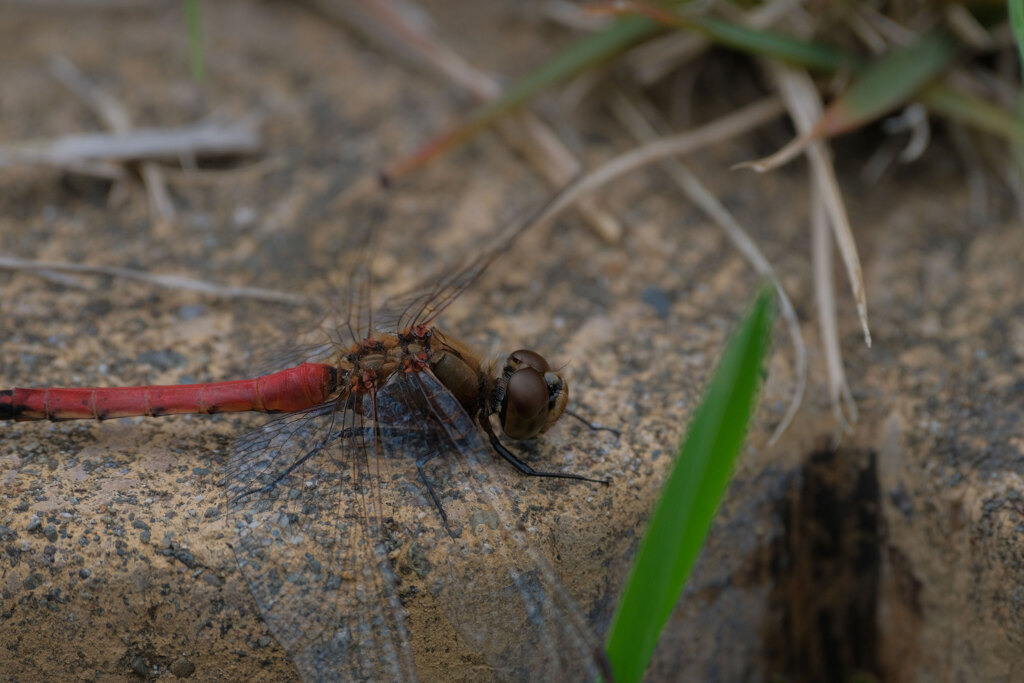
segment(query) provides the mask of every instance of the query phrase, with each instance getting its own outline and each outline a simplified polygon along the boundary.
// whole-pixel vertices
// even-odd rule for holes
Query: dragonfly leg
[[[491,444],[495,451],[522,473],[529,476],[570,479],[610,485],[610,479],[596,479],[573,473],[554,472],[535,470],[517,457],[502,444],[485,415],[481,414],[480,422],[488,436]]]
[[[320,444],[312,449],[287,468],[268,483],[261,486],[255,486],[241,492],[228,502],[234,504],[238,503],[251,496],[257,494],[267,493],[271,491],[286,477],[303,464],[322,450],[324,444]]]
[[[614,434],[617,438],[621,436],[621,432],[618,429],[602,425],[598,423],[590,421],[581,415],[567,408],[564,413],[576,419],[593,431],[608,431]]]
[[[454,535],[449,525],[447,515],[433,487],[428,480],[422,466],[439,455],[435,452],[418,460],[415,464],[419,474],[419,477],[431,498],[439,513],[446,530],[453,539]]]

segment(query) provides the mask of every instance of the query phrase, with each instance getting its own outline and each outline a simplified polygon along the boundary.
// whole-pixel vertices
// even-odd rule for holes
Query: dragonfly
[[[425,589],[432,595],[462,639],[504,680],[612,680],[609,665],[588,621],[530,536],[515,494],[503,483],[502,460],[521,474],[598,488],[610,482],[576,473],[535,469],[503,443],[492,421],[509,440],[522,441],[540,437],[567,414],[595,429],[606,429],[570,411],[568,382],[539,352],[520,348],[501,361],[488,363],[470,346],[433,325],[440,314],[530,227],[541,221],[563,198],[556,194],[546,207],[500,233],[471,260],[376,307],[371,306],[369,265],[352,270],[345,305],[321,330],[322,342],[294,353],[288,368],[250,379],[186,385],[97,388],[14,388],[0,391],[0,420],[67,420],[252,411],[277,414],[269,422],[238,438],[230,453],[224,478],[232,551],[266,623],[304,680],[415,680],[416,668],[402,601]]]

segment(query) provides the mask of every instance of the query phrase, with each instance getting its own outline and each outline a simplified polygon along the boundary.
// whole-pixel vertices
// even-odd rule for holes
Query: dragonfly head
[[[510,438],[520,440],[532,438],[544,432],[559,419],[566,407],[568,400],[568,387],[562,377],[551,369],[547,361],[539,354],[531,350],[521,349],[510,354],[505,363],[497,388],[497,409],[503,432]]]

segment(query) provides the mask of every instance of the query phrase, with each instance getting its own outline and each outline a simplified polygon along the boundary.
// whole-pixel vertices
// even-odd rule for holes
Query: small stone
[[[205,307],[200,304],[188,304],[180,307],[178,314],[181,319],[186,321],[194,319],[202,315],[205,311]]]
[[[194,557],[191,553],[185,550],[180,550],[174,553],[174,557],[183,563],[184,565],[190,569],[194,569],[196,565]]]
[[[238,227],[248,227],[254,225],[258,219],[259,215],[256,209],[251,206],[240,206],[233,211],[231,218],[232,223]]]
[[[132,658],[131,665],[132,669],[137,675],[148,678],[149,672],[148,662],[141,656],[136,656]]]
[[[170,664],[169,670],[176,678],[187,678],[193,675],[195,671],[195,665],[187,659],[183,657],[180,657]]]
[[[171,349],[164,349],[162,350],[153,350],[141,353],[137,356],[137,360],[141,363],[147,364],[161,371],[167,371],[185,365],[186,357],[180,353]]]
[[[91,570],[86,568],[81,568],[78,572],[79,577],[82,579],[88,579],[91,575]]]
[[[671,298],[662,290],[655,287],[648,287],[642,293],[641,298],[643,302],[649,305],[660,319],[667,319],[671,311]]]
[[[58,532],[55,524],[48,524],[44,530],[44,534],[47,539],[52,542],[56,542],[58,538]]]

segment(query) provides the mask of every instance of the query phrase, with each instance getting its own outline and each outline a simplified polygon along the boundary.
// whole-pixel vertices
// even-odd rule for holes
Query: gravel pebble
[[[169,670],[176,678],[186,678],[192,676],[195,671],[195,665],[190,661],[183,657],[177,659],[170,665]]]

